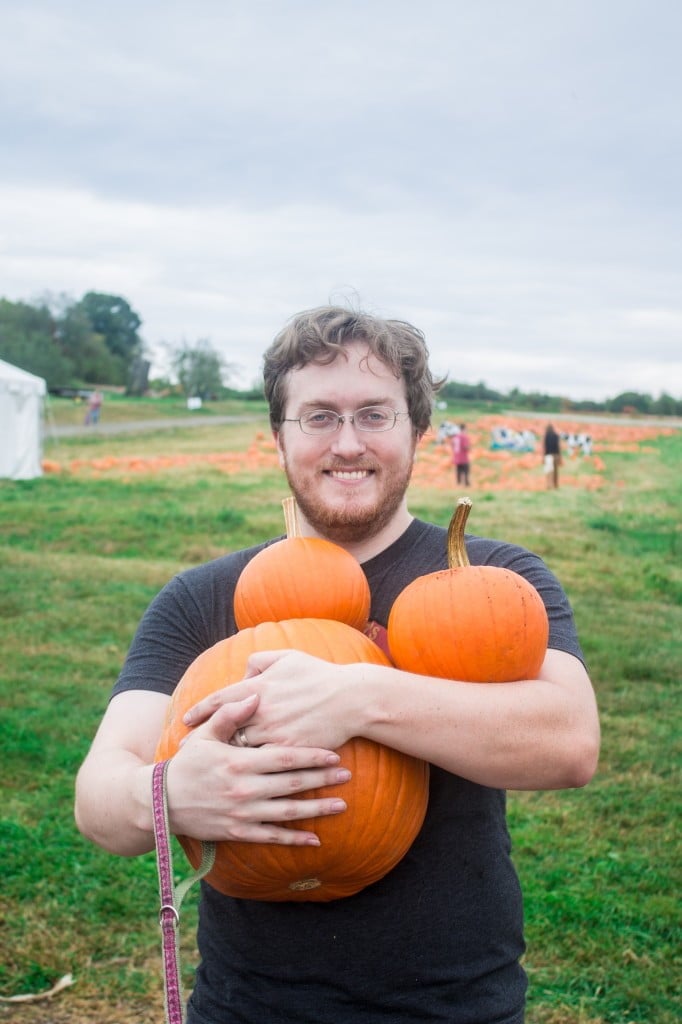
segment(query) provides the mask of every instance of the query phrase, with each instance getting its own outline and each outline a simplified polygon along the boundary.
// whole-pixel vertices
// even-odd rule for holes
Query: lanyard
[[[159,918],[162,936],[162,955],[163,963],[166,1024],[185,1024],[180,975],[179,933],[180,906],[184,897],[193,884],[207,874],[213,866],[215,859],[215,843],[202,842],[202,860],[197,870],[175,887],[173,880],[173,863],[169,832],[166,778],[169,759],[155,764],[152,777],[153,816],[160,899]]]

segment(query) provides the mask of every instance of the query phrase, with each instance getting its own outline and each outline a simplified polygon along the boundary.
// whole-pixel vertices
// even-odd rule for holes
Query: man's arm
[[[367,713],[371,720],[368,731],[373,739],[396,746],[474,782],[495,788],[529,790],[570,788],[584,786],[597,770],[600,742],[600,730],[596,701],[589,677],[580,659],[563,652],[549,649],[537,679],[510,683],[485,684],[427,679],[419,690],[420,677],[399,672],[391,690],[379,678],[371,691],[375,694]]]
[[[346,809],[343,800],[298,797],[307,790],[346,781],[350,776],[332,750],[308,747],[272,746],[253,750],[229,745],[235,731],[254,714],[258,698],[252,697],[240,702],[227,704],[190,735],[172,760],[167,776],[170,831],[207,840],[233,840],[300,845],[319,845],[313,832],[283,827],[282,822],[338,813]],[[129,691],[112,698],[77,778],[75,812],[77,826],[86,837],[113,853],[130,856],[144,853],[154,848],[151,793],[152,762],[170,697],[155,692]]]
[[[194,725],[225,702],[257,693],[261,702],[245,728],[250,743],[319,743],[334,749],[353,736],[363,736],[430,762],[471,781],[500,789],[546,789],[578,787],[587,783],[596,770],[600,739],[598,715],[592,684],[580,659],[559,650],[549,650],[537,679],[493,684],[452,681],[416,675],[392,668],[361,664],[336,666],[297,652],[262,652],[249,659],[250,678],[203,700],[192,711]]]

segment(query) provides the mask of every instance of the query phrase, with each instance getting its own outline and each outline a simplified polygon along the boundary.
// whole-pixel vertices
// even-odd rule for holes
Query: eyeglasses
[[[409,413],[398,412],[387,406],[369,406],[360,409],[350,416],[341,415],[333,411],[325,409],[319,409],[313,410],[298,418],[284,418],[281,422],[297,422],[302,432],[309,435],[321,435],[336,432],[345,421],[352,423],[357,430],[365,432],[383,432],[391,430],[399,417],[409,417]]]

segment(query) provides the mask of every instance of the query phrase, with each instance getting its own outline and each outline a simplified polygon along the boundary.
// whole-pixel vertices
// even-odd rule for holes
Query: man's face
[[[305,435],[296,422],[283,422],[276,438],[282,466],[302,514],[316,533],[338,543],[348,543],[373,537],[402,517],[407,518],[405,495],[412,469],[417,438],[409,417],[400,416],[391,430],[376,433],[359,430],[346,419],[335,432],[317,436]],[[357,342],[344,347],[347,358],[341,355],[330,365],[312,363],[289,372],[285,418],[296,418],[317,409],[331,410],[347,417],[363,407],[381,405],[401,413],[408,412],[404,381],[396,378],[386,365],[368,354],[367,345]]]

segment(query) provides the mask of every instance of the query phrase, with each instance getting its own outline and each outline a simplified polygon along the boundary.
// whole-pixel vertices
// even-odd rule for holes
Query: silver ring
[[[244,727],[238,729],[236,734],[237,738],[238,744],[243,747],[249,747],[250,745],[246,736],[246,731]]]

